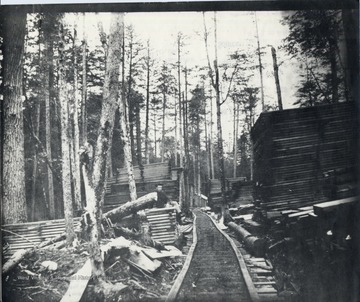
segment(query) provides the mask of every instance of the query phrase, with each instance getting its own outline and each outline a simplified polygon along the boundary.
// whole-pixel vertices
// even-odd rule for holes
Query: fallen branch
[[[3,232],[6,232],[12,234],[21,238],[30,243],[34,246],[35,246],[34,242],[30,241],[29,239],[24,236],[17,233],[13,232],[12,231],[1,228],[2,233]]]

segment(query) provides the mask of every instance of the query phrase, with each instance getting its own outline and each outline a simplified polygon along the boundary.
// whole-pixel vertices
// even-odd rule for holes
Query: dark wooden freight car
[[[358,126],[357,121],[357,111],[354,102],[344,102],[335,104],[304,108],[262,113],[253,128],[251,133],[254,153],[254,181],[256,185],[255,190],[264,210],[278,210],[295,208],[310,205],[324,201],[347,197],[355,195],[357,178],[356,170]]]

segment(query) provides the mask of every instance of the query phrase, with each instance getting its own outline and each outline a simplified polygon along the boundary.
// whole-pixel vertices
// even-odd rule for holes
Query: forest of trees
[[[250,131],[260,111],[282,110],[281,86],[286,80],[278,78],[282,60],[277,59],[276,49],[300,61],[301,78],[297,88],[297,99],[292,101],[298,106],[314,106],[320,104],[352,100],[351,89],[353,78],[348,62],[344,28],[348,28],[346,11],[298,11],[285,13],[281,22],[290,30],[282,45],[274,45],[267,54],[259,36],[252,49],[243,50],[240,44],[238,51],[229,53],[226,61],[219,61],[217,54],[217,13],[202,13],[203,31],[197,35],[206,50],[203,55],[208,62],[203,66],[186,66],[187,36],[179,31],[174,38],[174,61],[161,60],[153,55],[151,40],[142,41],[132,24],[127,24],[125,13],[111,13],[109,29],[99,20],[96,44],[87,40],[87,13],[68,14],[46,12],[27,14],[20,9],[14,8],[2,16],[1,33],[1,74],[3,106],[2,149],[3,177],[3,224],[65,217],[69,223],[68,244],[75,238],[70,226],[73,218],[87,209],[95,220],[101,217],[107,179],[116,175],[120,169],[127,169],[132,201],[137,199],[132,167],[157,162],[170,161],[172,165],[184,168],[179,180],[180,195],[179,202],[184,208],[189,207],[190,185],[196,193],[203,192],[205,183],[212,178],[220,179],[225,200],[225,177],[252,177]],[[276,84],[275,97],[278,101],[276,107],[268,105],[263,90],[263,60],[264,55],[272,55],[271,76]],[[224,103],[232,104],[233,132],[233,145],[230,152],[225,151],[222,124],[222,109]],[[93,230],[94,239],[98,237],[98,230]]]

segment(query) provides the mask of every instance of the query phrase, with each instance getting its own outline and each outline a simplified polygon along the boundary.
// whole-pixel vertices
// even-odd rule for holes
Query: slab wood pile
[[[335,104],[318,106],[309,108],[304,108],[262,113],[253,128],[251,134],[253,142],[254,156],[254,182],[258,184],[255,194],[261,198],[263,209],[268,211],[290,209],[315,204],[329,199],[324,177],[330,170],[339,170],[354,171],[348,175],[344,185],[356,183],[356,175],[354,167],[357,156],[356,149],[357,133],[357,117],[353,102]],[[346,197],[350,197],[353,192],[349,191]]]
[[[9,249],[7,249],[7,256],[12,254],[19,250],[31,248],[49,240],[53,239],[57,237],[65,232],[65,223],[64,219],[58,219],[56,220],[40,221],[34,222],[14,224],[3,225],[2,228],[3,240],[3,244],[9,244]],[[80,218],[74,218],[74,224],[78,226],[80,222]]]

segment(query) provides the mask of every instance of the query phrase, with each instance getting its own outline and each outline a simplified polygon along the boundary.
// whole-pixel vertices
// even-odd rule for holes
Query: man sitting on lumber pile
[[[154,205],[153,207],[155,208],[174,207],[176,212],[176,216],[177,222],[181,224],[181,210],[179,205],[178,202],[174,201],[171,201],[168,196],[167,196],[163,190],[163,185],[161,184],[157,184],[156,187],[157,196],[157,200]]]

